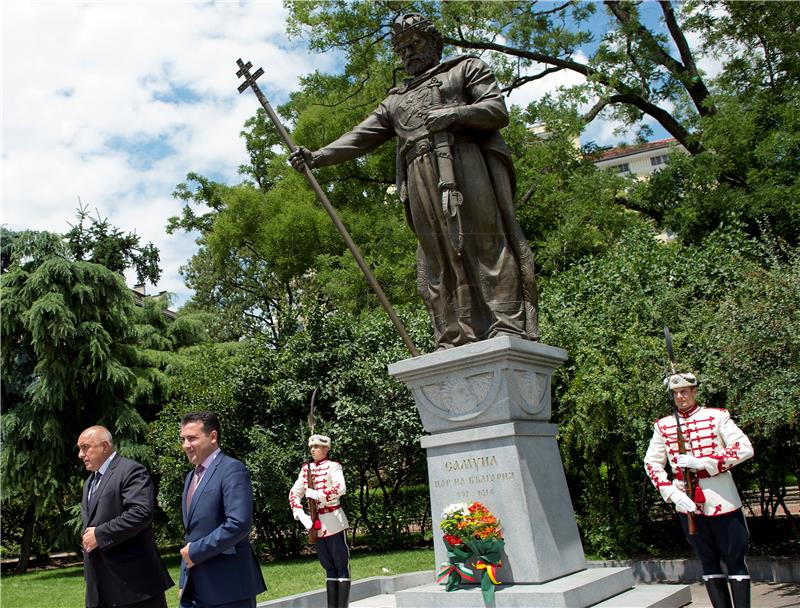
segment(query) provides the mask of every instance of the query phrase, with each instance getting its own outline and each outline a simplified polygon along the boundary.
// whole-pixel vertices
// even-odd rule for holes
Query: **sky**
[[[151,242],[160,249],[163,274],[157,286],[147,285],[148,293],[167,291],[173,294],[173,308],[181,306],[191,295],[178,271],[196,251],[195,234],[166,234],[167,219],[180,214],[183,202],[171,196],[190,170],[224,183],[239,183],[238,166],[247,162],[245,146],[239,134],[246,119],[254,114],[259,104],[252,92],[237,94],[236,59],[240,58],[266,70],[258,83],[274,107],[284,103],[302,75],[318,70],[332,72],[340,65],[337,55],[308,53],[302,41],[289,40],[285,33],[286,13],[281,2],[95,1],[91,2],[22,0],[0,1],[2,47],[0,221],[11,230],[32,229],[64,233],[75,219],[79,203],[126,232],[135,232],[144,244]],[[512,94],[509,103],[524,106],[560,85],[578,83],[577,76],[564,71]],[[602,145],[616,143],[612,124],[596,121],[581,139]]]

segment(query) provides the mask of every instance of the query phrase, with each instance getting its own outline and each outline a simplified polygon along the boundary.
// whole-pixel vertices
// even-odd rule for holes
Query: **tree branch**
[[[368,70],[363,79],[359,82],[354,91],[350,94],[341,99],[329,104],[319,102],[321,103],[317,104],[322,107],[336,107],[342,104],[359,94],[363,89],[365,85],[371,76]]]
[[[512,83],[505,87],[501,88],[501,92],[507,94],[529,82],[541,79],[550,74],[558,72],[564,69],[560,67],[550,67],[534,75],[523,76],[521,77],[516,77]]]
[[[617,103],[628,103],[638,108],[644,113],[655,119],[693,155],[699,153],[703,148],[696,142],[690,141],[690,133],[670,114],[661,108],[648,101],[632,88],[585,64],[575,61],[547,55],[539,52],[522,49],[492,42],[478,42],[467,40],[460,31],[459,38],[443,37],[446,43],[463,48],[495,51],[503,54],[574,71],[585,76],[589,80],[617,91]],[[703,107],[702,113],[707,113],[707,109]]]
[[[641,41],[643,45],[649,49],[653,54],[656,62],[665,67],[669,71],[674,74],[681,74],[686,72],[686,67],[666,52],[663,48],[653,36],[652,33],[639,22],[632,19],[630,14],[621,7],[619,2],[615,0],[605,0],[604,3],[621,24],[626,27],[631,29]]]
[[[691,140],[691,134],[667,111],[645,100],[637,94],[617,94],[598,101],[582,119],[587,123],[592,121],[606,106],[614,104],[626,104],[635,106],[644,113],[654,118],[679,142],[693,155],[697,154],[703,149],[696,141]]]
[[[684,83],[698,111],[701,116],[710,116],[716,114],[716,107],[710,103],[710,94],[703,81],[694,60],[691,50],[682,30],[678,24],[670,1],[661,0],[660,3],[667,27],[678,49],[684,64],[686,71]]]

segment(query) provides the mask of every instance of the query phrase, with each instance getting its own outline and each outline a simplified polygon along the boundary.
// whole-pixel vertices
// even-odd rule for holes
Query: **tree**
[[[273,344],[278,345],[295,330],[297,291],[302,289],[303,275],[307,272],[316,253],[315,243],[324,245],[330,238],[330,229],[322,212],[305,201],[298,201],[280,181],[277,188],[265,193],[247,184],[231,187],[210,181],[198,175],[189,174],[193,184],[180,184],[175,195],[187,201],[182,218],[172,217],[167,230],[201,230],[200,251],[181,270],[189,286],[196,290],[191,304],[198,309],[223,311],[227,325],[225,337],[234,338],[253,332],[268,335]],[[190,204],[210,206],[210,211],[199,217],[194,214]]]
[[[80,469],[74,451],[74,441],[82,429],[97,423],[109,427],[121,452],[147,462],[151,457],[143,441],[147,425],[170,394],[170,373],[183,365],[180,349],[208,339],[204,319],[187,314],[165,315],[168,298],[146,298],[137,306],[121,275],[127,264],[135,265],[153,281],[160,275],[157,250],[151,245],[139,248],[138,238],[109,225],[106,220],[92,219],[89,228],[84,225],[86,210],[78,209],[79,223],[64,236],[46,232],[3,230],[1,293],[2,383],[2,484],[4,509],[21,510],[20,569],[25,571],[35,533],[44,540],[38,546],[67,545],[74,540],[71,523],[78,519],[74,506],[80,495]],[[103,260],[111,267],[85,260]],[[4,542],[8,531],[4,517]],[[43,528],[37,523],[44,514]]]
[[[3,447],[0,456],[2,463],[3,499],[23,494],[28,498],[19,570],[26,570],[33,529],[38,515],[50,509],[58,511],[64,521],[69,517],[65,507],[80,489],[76,476],[78,468],[73,448],[75,439],[84,428],[97,423],[104,424],[119,438],[118,445],[133,448],[129,441],[141,440],[146,430],[144,420],[126,398],[136,378],[131,368],[133,299],[122,278],[116,273],[100,265],[52,255],[40,260],[36,254],[29,262],[22,244],[39,240],[55,244],[57,236],[28,233],[19,239],[20,248],[13,253],[10,267],[0,278],[2,298],[2,355],[4,412],[2,418]]]
[[[800,193],[797,178],[800,167],[800,126],[797,109],[800,104],[800,50],[794,24],[800,17],[800,7],[795,3],[757,3],[718,2],[714,3],[686,3],[686,28],[699,34],[704,51],[721,58],[723,70],[713,82],[714,115],[700,118],[695,132],[704,150],[690,159],[675,154],[669,164],[648,182],[639,184],[625,204],[651,216],[664,227],[696,243],[732,217],[743,221],[750,235],[759,236],[765,224],[773,234],[795,245],[800,239]]]
[[[597,170],[584,150],[575,145],[576,135],[580,129],[580,118],[569,103],[551,103],[547,110],[547,131],[544,135],[531,129],[530,114],[512,107],[510,124],[503,133],[513,153],[519,182],[527,185],[527,192],[519,193],[516,212],[519,223],[530,242],[539,275],[543,278],[567,269],[587,258],[600,255],[617,242],[624,231],[634,226],[652,226],[653,222],[641,214],[633,213],[619,202],[626,195],[631,183],[620,175]]]
[[[595,14],[599,3],[481,2],[413,3],[377,2],[353,6],[322,2],[290,2],[289,33],[307,38],[312,49],[322,52],[336,50],[344,53],[346,60],[341,77],[316,74],[304,80],[304,92],[294,95],[286,114],[296,122],[296,139],[310,147],[327,142],[358,121],[381,97],[373,81],[391,82],[392,57],[386,43],[391,22],[403,10],[421,10],[437,24],[450,48],[459,52],[477,52],[492,65],[506,93],[541,82],[555,72],[567,70],[583,75],[586,81],[528,106],[525,121],[528,125],[543,123],[550,130],[554,109],[570,105],[577,118],[571,128],[575,138],[586,124],[601,115],[638,130],[640,139],[650,132],[641,120],[648,115],[681,143],[693,158],[676,159],[675,166],[635,196],[618,196],[617,203],[648,215],[668,229],[699,239],[711,233],[732,211],[745,220],[750,234],[757,235],[757,220],[765,218],[781,237],[794,244],[799,235],[796,185],[798,147],[796,122],[800,60],[794,25],[800,16],[797,3],[763,3],[743,5],[735,2],[644,3],[607,1],[603,3],[610,20],[609,29],[598,37]],[[722,59],[722,73],[713,79],[703,74],[696,65],[706,55]],[[537,174],[522,175],[520,190],[527,193],[538,186]],[[359,176],[368,168],[362,164],[348,170]],[[340,116],[349,119],[342,129]]]
[[[541,298],[543,341],[566,348],[571,358],[554,376],[554,419],[560,426],[560,446],[580,528],[589,551],[609,557],[632,555],[658,540],[651,535],[653,520],[673,515],[650,486],[641,461],[652,432],[652,421],[669,413],[667,395],[660,380],[667,372],[662,326],[672,327],[679,364],[700,374],[700,403],[729,410],[755,444],[756,458],[735,472],[744,489],[755,478],[764,490],[765,502],[776,506],[797,466],[797,459],[775,454],[795,454],[798,412],[794,379],[798,368],[795,329],[800,298],[792,279],[797,270],[795,250],[788,265],[775,255],[768,269],[763,268],[767,255],[762,244],[746,235],[739,226],[723,226],[696,245],[655,240],[651,229],[632,228],[602,256],[585,261],[544,281]]]
[[[737,412],[740,423],[746,427],[759,455],[749,476],[760,490],[761,512],[773,517],[780,512],[793,519],[784,500],[790,478],[800,480],[800,319],[800,251],[796,248],[788,250],[778,242],[768,240],[762,247],[766,264],[750,269],[717,310],[706,334],[702,350],[708,353],[703,365],[711,399]]]
[[[189,309],[222,312],[226,326],[218,336],[224,340],[257,333],[268,336],[273,345],[281,345],[297,328],[302,300],[329,299],[351,311],[380,306],[329,219],[301,178],[287,165],[284,157],[271,165],[272,180],[269,191],[264,192],[246,183],[234,187],[216,183],[196,174],[189,174],[190,182],[179,185],[175,195],[187,201],[181,218],[171,217],[167,232],[200,230],[199,251],[181,270],[189,286],[195,290]],[[399,305],[415,298],[414,239],[398,209],[387,209],[385,188],[375,201],[362,193],[354,193],[351,184],[348,188],[359,205],[357,212],[342,205],[340,213],[390,299]],[[200,215],[193,210],[195,206],[208,212]]]
[[[407,487],[423,483],[423,456],[419,443],[421,425],[413,401],[403,385],[387,376],[385,365],[405,355],[404,346],[382,311],[377,310],[358,317],[319,306],[305,309],[304,330],[289,336],[281,349],[275,349],[263,335],[233,344],[197,346],[193,362],[176,375],[175,395],[154,424],[152,436],[161,480],[160,496],[175,531],[181,528],[180,496],[187,466],[176,439],[180,417],[189,410],[212,409],[221,414],[224,450],[241,458],[252,475],[255,496],[254,525],[259,546],[275,555],[299,551],[303,543],[302,531],[292,519],[286,495],[307,455],[309,398],[316,388],[316,431],[333,435],[333,456],[344,464],[349,488],[345,508],[354,526],[369,533],[394,533],[404,525],[404,509],[410,499]],[[413,311],[398,309],[418,345],[432,347],[426,313],[420,307]]]
[[[604,2],[612,18],[609,30],[600,38],[591,57],[585,61],[578,60],[581,51],[596,39],[587,22],[597,9],[593,3],[568,2],[557,4],[533,2],[418,2],[405,4],[389,1],[371,3],[355,7],[321,2],[290,2],[289,33],[306,36],[315,51],[341,50],[346,54],[351,85],[355,89],[371,76],[371,59],[387,57],[383,46],[391,24],[401,11],[420,10],[440,26],[446,44],[470,52],[476,51],[489,57],[506,93],[563,70],[575,72],[587,79],[583,89],[597,101],[584,117],[585,122],[593,120],[607,107],[614,108],[614,114],[628,123],[638,122],[644,114],[651,117],[694,154],[703,148],[691,134],[694,119],[715,113],[709,91],[671,2],[659,2],[663,21],[658,32],[646,25],[641,3],[608,1]],[[688,102],[676,109],[669,108],[679,99]]]
[[[140,238],[134,233],[124,234],[122,230],[111,225],[107,218],[101,218],[98,211],[97,217],[90,217],[86,206],[79,206],[77,213],[78,222],[64,235],[69,251],[75,260],[86,261],[102,265],[121,275],[127,268],[135,270],[139,284],[147,281],[155,285],[158,281],[161,275],[159,250],[151,243],[140,245]],[[88,226],[84,224],[88,221]]]
[[[493,66],[508,94],[561,69],[587,75],[586,84],[564,89],[513,113],[504,134],[512,150],[519,179],[518,219],[535,252],[540,277],[543,341],[565,347],[572,357],[555,377],[554,415],[561,426],[562,454],[573,496],[581,529],[592,553],[626,557],[651,542],[645,520],[669,515],[649,486],[640,464],[655,418],[667,411],[666,397],[658,377],[664,363],[662,327],[670,324],[683,363],[701,372],[704,403],[729,406],[757,443],[757,454],[793,447],[796,415],[790,406],[796,363],[791,314],[776,324],[779,311],[796,309],[797,294],[783,279],[793,277],[800,218],[797,207],[797,47],[792,3],[759,3],[757,12],[736,3],[604,3],[613,26],[592,45],[587,62],[578,59],[592,40],[592,3],[386,3],[289,2],[291,34],[306,36],[315,51],[340,50],[346,61],[338,74],[309,74],[280,112],[294,127],[294,140],[310,148],[320,147],[351,128],[378,104],[398,75],[387,41],[388,26],[400,11],[419,9],[432,17],[454,51],[478,51]],[[291,322],[275,333],[259,322],[242,331],[263,332],[269,339],[248,341],[241,352],[241,384],[229,379],[230,409],[249,431],[238,449],[264,484],[256,489],[265,514],[258,533],[274,546],[291,546],[297,529],[281,527],[288,513],[268,488],[288,483],[303,454],[296,446],[310,394],[318,385],[319,427],[345,437],[342,459],[359,477],[357,520],[371,530],[391,529],[379,505],[401,503],[397,489],[418,479],[419,450],[404,443],[396,461],[378,445],[383,434],[402,428],[404,442],[415,433],[408,395],[387,377],[382,365],[404,354],[392,352],[365,284],[324,218],[315,224],[313,195],[273,149],[274,135],[259,111],[242,131],[251,160],[242,186],[224,186],[199,177],[183,190],[188,206],[173,228],[199,227],[204,249],[188,266],[193,280],[204,285],[198,304],[225,309],[233,320],[245,318],[245,311],[290,311]],[[402,225],[403,210],[393,192],[395,151],[392,143],[359,160],[314,172],[395,303],[415,304],[413,235]],[[646,183],[598,171],[590,164],[592,145],[579,149],[572,142],[601,113],[640,129],[643,115],[652,116],[689,149]],[[744,468],[777,506],[792,464],[775,458],[772,470],[758,457]],[[724,63],[718,78],[708,78],[695,67],[703,53],[715,53]],[[765,233],[787,241],[771,258],[764,250]],[[386,414],[386,403],[401,404],[394,419]],[[771,448],[761,423],[781,442]],[[735,323],[751,324],[759,331],[742,331]],[[769,408],[755,408],[763,397],[772,400]],[[195,403],[187,392],[179,407]],[[660,11],[660,26],[648,12]],[[532,130],[545,124],[544,137]],[[763,281],[769,296],[757,293]],[[429,344],[419,331],[417,344]]]

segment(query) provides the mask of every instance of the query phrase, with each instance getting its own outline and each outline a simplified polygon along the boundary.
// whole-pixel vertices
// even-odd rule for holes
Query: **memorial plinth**
[[[551,412],[551,374],[567,357],[565,350],[511,337],[501,337],[394,363],[388,368],[391,374],[408,385],[413,393],[425,428],[431,435],[423,437],[422,446],[426,449],[434,529],[434,543],[437,564],[448,561],[438,525],[443,508],[451,503],[481,501],[499,518],[506,539],[505,556],[498,576],[502,582],[540,583],[582,570],[586,565],[556,440],[557,426],[548,422]]]
[[[568,358],[565,350],[513,337],[499,337],[390,364],[389,373],[403,382],[412,390],[424,427],[429,434],[421,439],[427,458],[436,561],[438,565],[448,561],[439,526],[443,509],[450,503],[480,501],[499,518],[506,543],[494,602],[496,606],[564,606],[580,608],[596,604],[631,589],[633,577],[629,567],[602,574],[588,572],[556,440],[557,426],[548,422],[551,414],[551,381],[553,372]],[[466,588],[446,593],[442,587],[434,585],[396,593],[397,608],[420,608],[424,606],[483,606],[479,589]],[[680,606],[674,602],[657,605]]]

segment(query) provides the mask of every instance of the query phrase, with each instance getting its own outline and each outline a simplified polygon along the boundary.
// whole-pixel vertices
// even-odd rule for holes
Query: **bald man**
[[[81,513],[84,530],[82,538],[86,587],[86,608],[122,607],[129,608],[167,608],[164,591],[175,585],[156,549],[152,523],[155,506],[155,493],[148,471],[139,463],[121,456],[114,450],[111,433],[103,426],[92,426],[83,431],[78,439],[79,458],[92,474],[84,485],[81,506]]]

